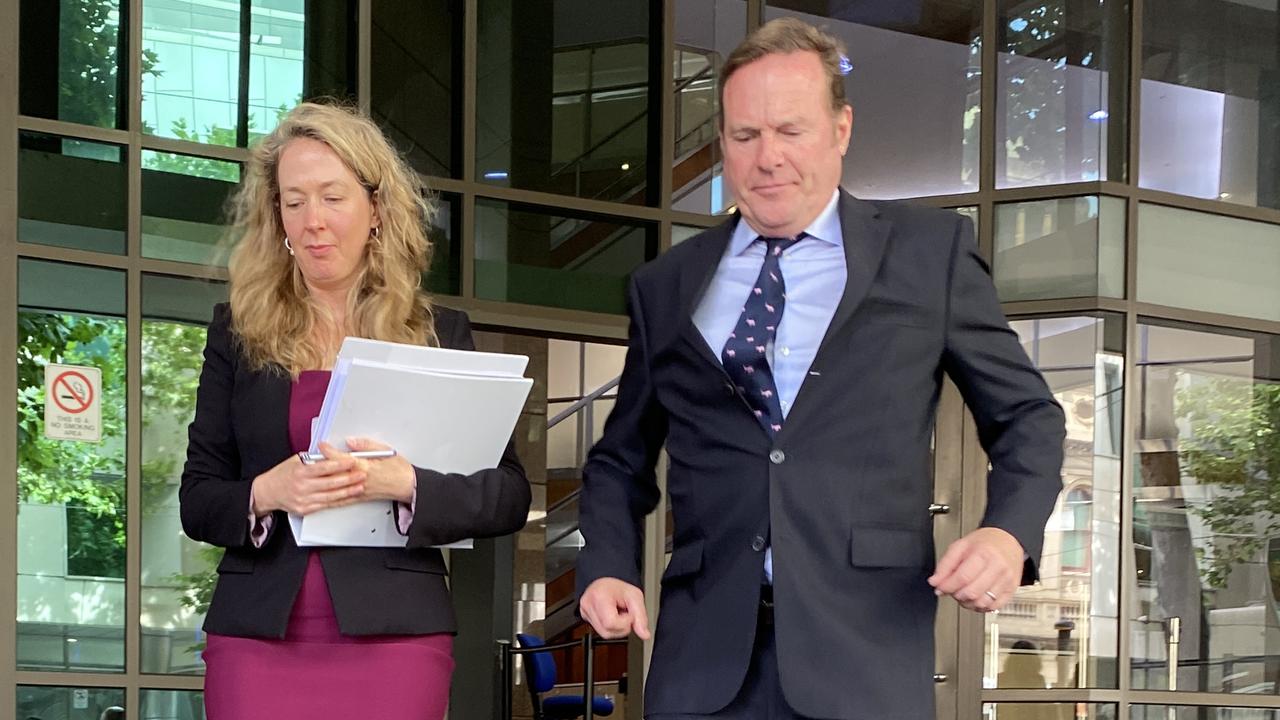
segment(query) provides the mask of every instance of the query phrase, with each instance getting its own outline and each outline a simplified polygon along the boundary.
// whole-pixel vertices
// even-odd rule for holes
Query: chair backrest
[[[556,683],[556,668],[554,659],[550,651],[543,651],[523,655],[527,677],[532,691],[539,693],[549,692]],[[545,646],[545,642],[539,637],[519,632],[516,636],[521,648],[533,648]]]

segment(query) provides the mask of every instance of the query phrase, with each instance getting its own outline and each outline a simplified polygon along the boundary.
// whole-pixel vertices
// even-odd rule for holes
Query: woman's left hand
[[[412,465],[402,456],[398,454],[389,458],[371,459],[356,459],[356,468],[365,473],[364,491],[359,500],[391,500],[407,504],[412,502],[416,485],[416,473]],[[350,452],[393,449],[387,445],[368,438],[355,437],[345,440]],[[327,458],[335,459],[346,457],[349,453],[344,453],[323,441],[318,447]]]

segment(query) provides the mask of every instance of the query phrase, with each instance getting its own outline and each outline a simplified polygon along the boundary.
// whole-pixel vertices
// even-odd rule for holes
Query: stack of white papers
[[[498,466],[534,381],[523,377],[527,356],[433,348],[348,337],[343,341],[319,416],[313,424],[311,451],[316,453],[321,440],[345,451],[347,437],[367,437],[389,445],[416,467],[447,473],[467,474]],[[408,539],[397,531],[394,503],[372,501],[317,512],[304,517],[290,514],[290,523],[298,545],[404,547]],[[418,496],[417,504],[432,503],[432,498]],[[450,547],[470,547],[469,539]]]

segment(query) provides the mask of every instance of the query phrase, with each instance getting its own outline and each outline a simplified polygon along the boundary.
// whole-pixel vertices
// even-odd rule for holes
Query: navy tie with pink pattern
[[[758,238],[766,243],[765,259],[755,284],[744,303],[741,315],[722,352],[721,359],[726,372],[768,433],[772,436],[782,429],[783,415],[767,353],[771,351],[778,325],[782,319],[786,296],[785,285],[779,262],[782,253],[807,235],[802,233],[795,238]]]

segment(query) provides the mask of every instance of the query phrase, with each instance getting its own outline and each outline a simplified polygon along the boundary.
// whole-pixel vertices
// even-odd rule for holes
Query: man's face
[[[850,138],[852,111],[847,105],[837,113],[832,111],[827,77],[816,53],[806,51],[783,54],[770,54],[738,69],[724,86],[722,144],[726,177],[740,210],[753,229],[765,236],[789,237],[797,235],[823,210],[840,181],[843,157]]]

